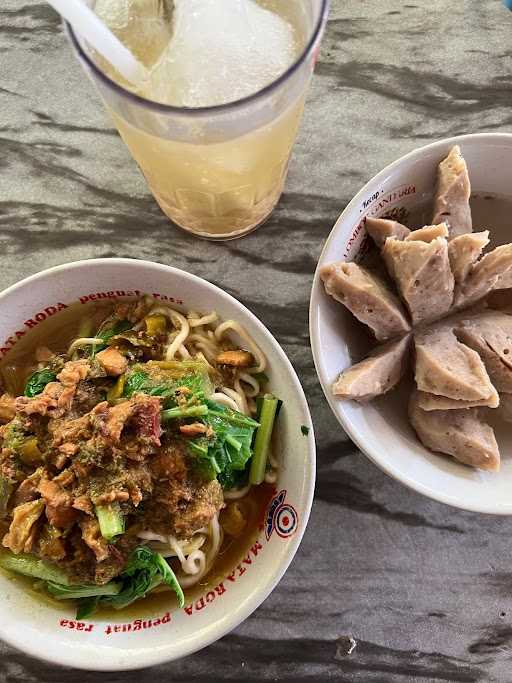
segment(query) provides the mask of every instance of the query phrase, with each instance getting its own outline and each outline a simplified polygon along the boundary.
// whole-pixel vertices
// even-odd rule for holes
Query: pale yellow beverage
[[[117,90],[108,85],[108,79],[99,79],[98,86],[121,135],[144,174],[155,197],[165,214],[181,227],[197,235],[217,239],[228,239],[247,233],[266,220],[282,193],[291,151],[297,134],[314,58],[312,45],[309,63],[295,65],[303,53],[308,37],[308,23],[320,22],[324,0],[145,0],[97,0],[94,6],[97,13],[149,69],[151,78],[135,90],[124,82],[104,63],[96,65],[120,86]]]
[[[158,203],[166,215],[181,227],[206,237],[235,237],[254,229],[266,219],[278,201],[283,189],[290,153],[295,140],[303,107],[303,97],[270,125],[227,142],[195,144],[164,140],[137,129],[112,112],[115,121],[121,135],[144,174]]]

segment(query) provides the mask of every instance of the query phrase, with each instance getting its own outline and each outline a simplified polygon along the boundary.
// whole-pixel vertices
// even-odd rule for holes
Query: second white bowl
[[[493,423],[502,455],[501,471],[497,474],[481,472],[464,466],[452,459],[429,451],[421,445],[409,424],[407,417],[407,394],[395,391],[367,405],[337,399],[332,395],[331,386],[339,372],[363,357],[369,343],[362,327],[344,307],[326,295],[319,274],[320,267],[336,260],[352,261],[363,246],[366,235],[362,220],[367,216],[393,215],[403,222],[432,200],[437,166],[454,144],[459,144],[467,162],[474,195],[512,198],[510,179],[512,175],[512,134],[476,134],[442,140],[414,151],[388,166],[371,180],[349,204],[336,223],[321,254],[313,283],[310,306],[310,336],[316,370],[331,409],[348,435],[371,460],[394,478],[430,498],[471,511],[512,515],[512,427],[502,422]],[[493,213],[492,197],[489,201],[489,216],[485,225],[475,224],[474,229],[490,229],[493,243],[512,242],[512,223],[509,229]]]

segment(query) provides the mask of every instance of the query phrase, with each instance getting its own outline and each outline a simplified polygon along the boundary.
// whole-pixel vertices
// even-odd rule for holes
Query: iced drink
[[[110,67],[93,56],[71,36],[97,83],[122,137],[142,170],[161,209],[179,226],[200,236],[218,239],[236,237],[252,230],[266,219],[276,204],[282,191],[291,150],[296,136],[322,27],[324,0],[260,0],[96,0],[94,10],[149,70],[150,77],[135,90],[121,79]]]

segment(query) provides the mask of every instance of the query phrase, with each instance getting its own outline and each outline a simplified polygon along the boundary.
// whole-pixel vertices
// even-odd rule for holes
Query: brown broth
[[[47,319],[25,335],[0,363],[0,374],[3,384],[6,368],[16,369],[16,395],[22,395],[26,379],[36,366],[35,352],[38,347],[44,346],[57,353],[65,352],[69,345],[78,335],[82,321],[87,318],[93,320],[93,335],[102,321],[112,312],[112,304],[92,302],[84,304],[76,303]],[[273,485],[264,484],[251,488],[246,496],[238,501],[243,504],[247,520],[245,530],[236,538],[225,535],[217,558],[208,574],[196,585],[185,591],[186,604],[190,604],[210,587],[214,587],[233,571],[257,539],[263,523],[265,511],[275,489]],[[143,617],[148,618],[177,608],[175,594],[169,590],[154,593],[120,611],[109,608],[100,608],[93,618],[120,622],[124,622]],[[37,580],[0,569],[1,573],[26,590],[37,600],[54,608],[63,610],[72,605],[74,601],[58,601],[47,594],[45,590],[36,590]]]

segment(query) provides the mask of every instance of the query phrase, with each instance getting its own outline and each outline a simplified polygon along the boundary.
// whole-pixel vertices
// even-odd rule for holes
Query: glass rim
[[[68,22],[64,21],[65,29],[74,48],[78,55],[106,86],[136,103],[159,113],[183,114],[189,116],[197,116],[228,112],[236,108],[245,106],[274,91],[294,74],[304,63],[314,47],[327,19],[328,9],[330,0],[321,0],[321,5],[318,17],[309,40],[298,58],[278,78],[254,93],[234,101],[216,105],[196,107],[181,107],[157,102],[141,96],[120,85],[100,69],[89,55],[82,47],[72,27]]]

